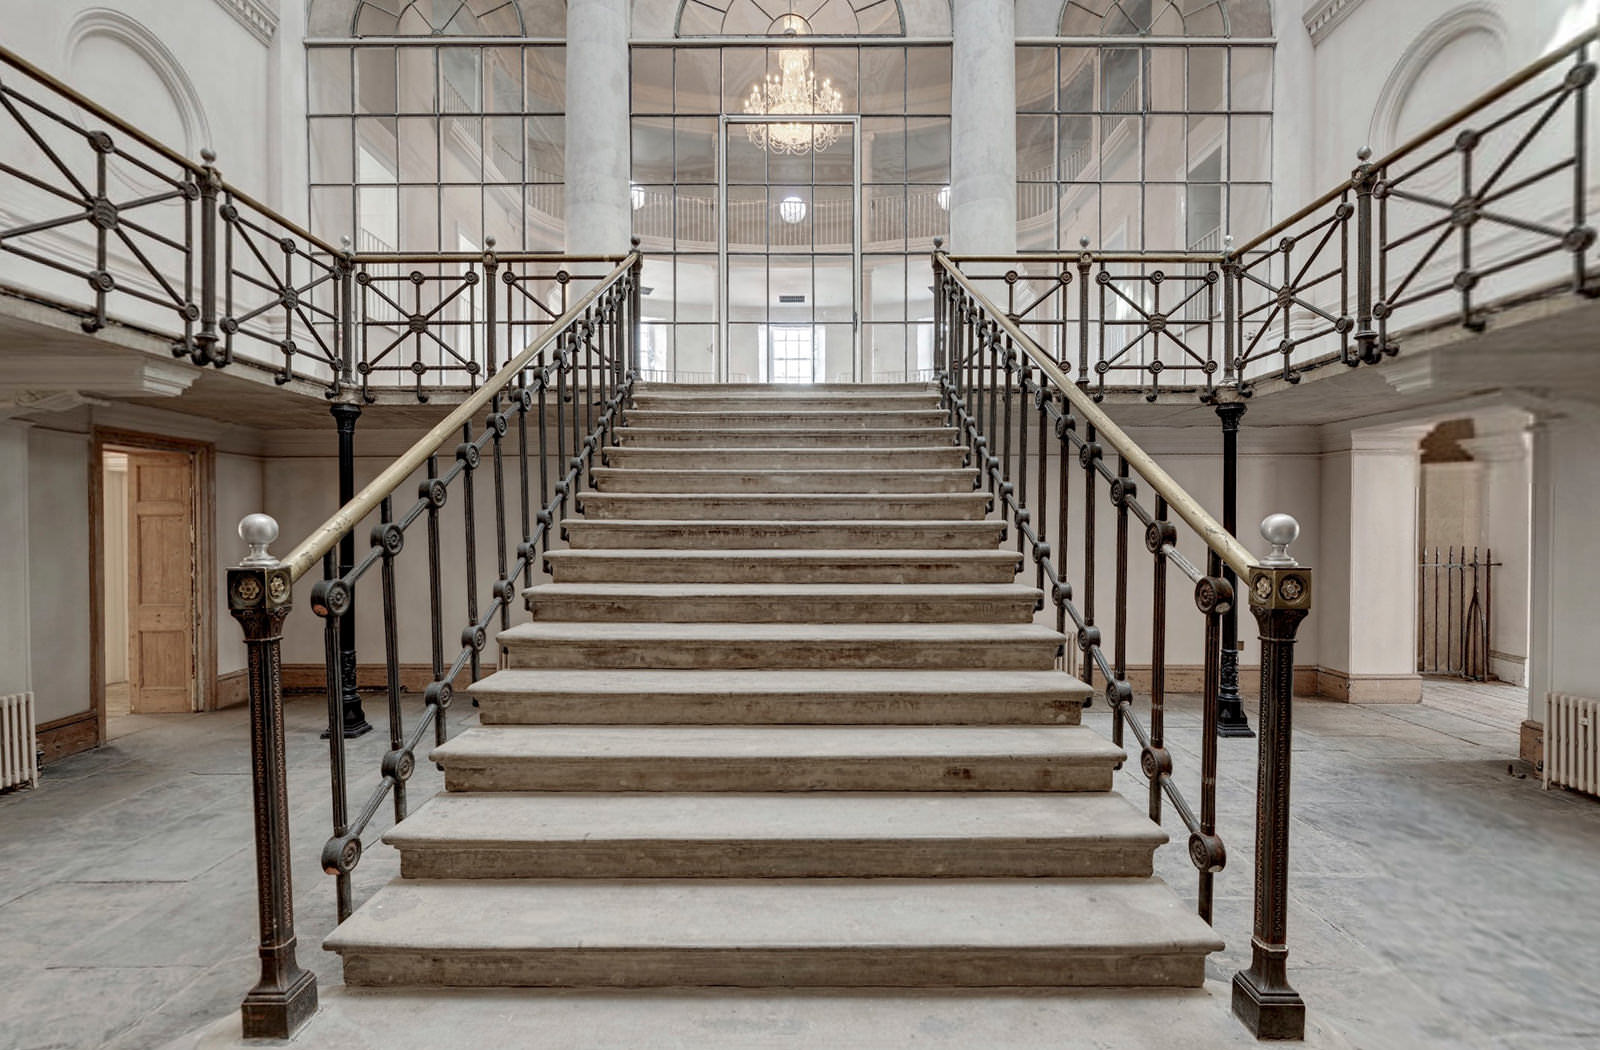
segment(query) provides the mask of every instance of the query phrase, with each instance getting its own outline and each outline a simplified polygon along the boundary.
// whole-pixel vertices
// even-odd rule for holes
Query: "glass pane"
[[[1149,181],[1180,181],[1186,178],[1188,157],[1185,142],[1187,118],[1179,115],[1158,115],[1145,117],[1145,178]]]
[[[904,255],[887,256],[864,256],[862,265],[863,319],[873,321],[899,321],[905,318],[905,288],[907,272],[907,261]]]
[[[908,375],[914,368],[915,362],[908,355],[905,326],[900,324],[872,324],[863,327],[863,345],[866,355],[868,374],[865,378],[873,382],[902,382],[911,381],[916,377]]]
[[[351,96],[350,53],[343,48],[314,48],[307,51],[309,108],[310,113],[326,113],[341,114],[350,112]]]
[[[1095,91],[1098,60],[1098,50],[1090,48],[1074,48],[1066,47],[1060,49],[1060,111],[1066,113],[1083,113],[1094,112],[1097,108]]]
[[[1224,109],[1226,75],[1226,49],[1218,47],[1195,47],[1189,49],[1188,64],[1188,108],[1192,111],[1218,111]]]
[[[357,152],[356,159],[356,180],[363,183],[391,183],[397,180],[398,162],[395,119],[390,117],[364,117],[354,120]]]
[[[908,181],[928,183],[947,184],[950,178],[950,122],[948,118],[908,118],[906,156]]]
[[[1106,116],[1101,119],[1101,179],[1108,181],[1137,181],[1141,176],[1141,164],[1140,159],[1143,118],[1136,116]]]
[[[1059,125],[1059,142],[1058,179],[1062,182],[1074,182],[1086,170],[1097,155],[1098,123],[1101,118],[1091,115],[1081,114],[1062,116]]]
[[[814,245],[816,252],[843,253],[853,252],[855,239],[855,192],[852,186],[819,186],[815,187],[812,194]]]
[[[436,112],[436,92],[435,49],[426,47],[404,47],[398,49],[399,82],[398,87],[399,112],[431,115]]]
[[[523,182],[523,119],[519,117],[487,117],[485,121],[486,144],[484,160],[486,182],[494,183]]]
[[[565,119],[559,115],[528,117],[526,124],[526,164],[527,180],[531,182],[558,183],[565,181],[564,158]]]
[[[721,51],[709,49],[680,49],[675,52],[676,73],[675,106],[678,113],[715,114],[721,112],[720,103],[722,96],[720,88]]]
[[[715,321],[715,291],[717,287],[717,259],[713,256],[677,256],[674,284],[677,307],[677,317],[679,321]]]
[[[1150,109],[1157,111],[1171,111],[1180,112],[1184,110],[1186,84],[1185,49],[1181,47],[1151,47],[1148,51],[1150,91]]]
[[[810,248],[814,223],[813,205],[806,190],[773,185],[769,190],[767,220],[772,247]]]
[[[1079,250],[1081,239],[1086,237],[1090,248],[1102,246],[1103,240],[1100,232],[1099,215],[1099,204],[1100,188],[1093,183],[1062,186],[1059,202],[1059,222],[1060,226],[1059,247],[1068,250]]]
[[[1055,110],[1056,67],[1056,49],[1051,47],[1017,47],[1016,52],[1016,107],[1019,112],[1051,112]]]
[[[439,49],[439,109],[445,113],[478,113],[483,109],[480,91],[480,56],[477,48],[447,47]]]
[[[641,239],[641,247],[646,251],[671,251],[675,236],[674,222],[675,204],[673,189],[670,185],[647,185],[635,184],[630,189],[632,212],[632,234]]]
[[[856,305],[854,261],[848,258],[816,258],[815,263],[815,316],[819,322],[840,323],[847,326],[853,326],[856,315]]]
[[[434,251],[438,249],[438,189],[434,186],[419,187],[401,187],[400,192],[400,242],[407,251]]]
[[[631,177],[635,183],[673,182],[673,136],[670,117],[633,118],[631,141],[632,162]]]
[[[1019,114],[1016,118],[1016,166],[1017,178],[1021,181],[1051,181],[1056,178],[1054,163],[1056,153],[1055,130],[1056,118],[1046,115],[1035,116]]]
[[[1170,184],[1150,184],[1145,187],[1144,204],[1144,219],[1145,225],[1144,244],[1164,249],[1180,245],[1188,247],[1185,213],[1186,194],[1184,185]]]
[[[915,253],[931,251],[933,238],[949,238],[948,185],[912,185],[907,188],[907,218],[908,250]]]
[[[437,144],[437,117],[401,117],[398,121],[400,140],[400,181],[411,183],[432,183],[438,180]]]
[[[1098,246],[1110,251],[1131,250],[1143,247],[1142,224],[1141,187],[1137,185],[1109,185],[1101,187],[1101,219],[1102,243]]]
[[[756,382],[762,380],[762,345],[765,328],[759,324],[730,324],[728,331],[728,382]]]
[[[1271,131],[1270,118],[1263,116],[1234,116],[1230,118],[1228,179],[1238,181],[1264,181],[1270,177],[1271,145]]]
[[[634,48],[631,55],[630,100],[631,112],[635,114],[671,114],[673,102],[673,51],[662,48]]]
[[[1047,250],[1056,248],[1055,212],[1058,187],[1055,183],[1041,182],[1022,182],[1017,185],[1017,234],[1019,250]]]
[[[476,186],[446,187],[441,190],[441,249],[445,251],[481,251],[483,247],[480,188]]]
[[[766,179],[767,152],[750,139],[750,132],[754,125],[744,124],[730,124],[727,131],[726,152],[726,178],[731,183],[764,183]]]
[[[753,85],[760,83],[768,71],[766,51],[758,48],[730,48],[725,51],[722,67],[722,99],[725,113],[741,114],[746,112],[745,103]]]
[[[864,226],[865,251],[903,251],[909,223],[907,212],[905,187],[899,184],[867,186],[863,192],[865,205]]]
[[[859,113],[858,49],[852,48],[816,48],[813,57],[814,74],[819,82],[832,87],[841,97],[842,113]]]
[[[1228,187],[1228,224],[1226,232],[1234,234],[1237,243],[1242,244],[1244,240],[1267,228],[1269,222],[1270,204],[1270,186],[1235,184]]]
[[[767,172],[766,181],[773,186],[807,187],[814,181],[813,152],[808,150],[797,154],[769,153],[767,160]]]
[[[675,380],[679,382],[712,382],[719,378],[715,372],[715,350],[717,338],[717,331],[715,325],[678,325],[673,333],[672,358]]]
[[[325,188],[317,187],[310,190],[310,218],[313,226],[324,237],[336,243],[339,237],[355,234],[353,215],[353,190],[349,186]]]
[[[854,350],[852,325],[848,323],[835,323],[818,326],[815,335],[817,342],[814,356],[824,364],[816,370],[816,381],[833,382],[853,382]]]
[[[1205,181],[1221,181],[1227,120],[1224,116],[1205,114],[1188,117],[1188,149],[1190,178]]]
[[[469,182],[476,183],[481,181],[482,139],[481,118],[474,116],[447,116],[440,119],[440,140],[441,180],[447,182]]]
[[[525,227],[525,249],[531,251],[559,251],[565,248],[564,184],[532,184],[526,188]]]
[[[883,182],[902,183],[906,180],[905,123],[903,118],[867,118],[862,121],[863,167],[863,180],[869,183]]]
[[[351,182],[353,177],[352,123],[348,118],[310,118],[310,141],[311,178],[313,182]]]
[[[1144,107],[1140,80],[1142,51],[1138,49],[1121,49],[1109,48],[1102,51],[1101,109],[1106,112],[1127,113],[1138,112]]]
[[[727,190],[727,240],[730,250],[746,250],[765,251],[768,244],[767,221],[768,211],[767,190],[765,186],[729,186]]]
[[[484,231],[486,236],[494,236],[498,250],[503,251],[521,250],[524,233],[523,200],[523,187],[519,185],[489,185],[484,187]]]
[[[817,183],[849,187],[856,181],[853,129],[850,125],[830,124],[815,126],[818,134],[827,134],[823,129],[829,129],[839,136],[837,141],[823,149],[813,149],[812,154],[812,178]]]
[[[524,96],[527,113],[560,113],[564,110],[565,88],[565,62],[564,49],[560,47],[527,47],[524,53]]]
[[[354,49],[356,112],[392,115],[397,110],[396,79],[396,57],[394,48],[361,47]]]
[[[357,188],[357,204],[358,230],[356,241],[359,251],[393,251],[399,244],[397,191],[392,187],[373,186]]]
[[[906,96],[906,59],[904,50],[896,47],[869,47],[861,49],[861,113],[866,114],[897,114],[904,111]]]
[[[719,232],[718,223],[718,193],[715,185],[689,186],[679,185],[676,190],[676,239],[680,250],[687,248],[699,251],[716,251]]]
[[[485,112],[494,113],[519,113],[523,111],[522,71],[522,54],[520,48],[508,47],[486,47],[482,51],[483,79],[483,96]]]
[[[746,321],[765,322],[767,311],[767,261],[765,255],[729,255],[728,260],[728,317],[730,321]]]
[[[810,325],[814,308],[821,304],[813,287],[813,261],[810,256],[771,256],[769,260],[766,308],[769,320],[777,324]]]
[[[717,179],[717,155],[718,121],[708,118],[680,118],[674,121],[675,135],[675,168],[677,182],[709,182]]]
[[[1270,112],[1272,102],[1272,69],[1273,53],[1270,49],[1241,47],[1231,49],[1230,60],[1231,93],[1229,106],[1233,111],[1248,110]]]
[[[951,52],[947,46],[907,48],[907,113],[949,114],[950,110]]]
[[[1190,183],[1186,188],[1186,213],[1185,246],[1192,251],[1218,251],[1222,250],[1223,186],[1219,183]]]

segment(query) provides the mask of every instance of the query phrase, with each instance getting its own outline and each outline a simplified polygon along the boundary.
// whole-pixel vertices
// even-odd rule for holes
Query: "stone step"
[[[649,520],[606,520],[571,518],[562,521],[562,531],[572,549],[749,550],[899,549],[948,550],[994,550],[1006,534],[1006,524],[997,520],[933,521],[855,521]]]
[[[682,383],[640,380],[635,387],[635,393],[642,395],[651,395],[692,397],[701,396],[740,396],[778,399],[801,399],[818,396],[833,397],[920,394],[937,397],[937,387],[932,381],[891,383],[857,382],[794,383]]]
[[[677,429],[637,425],[631,423],[617,431],[618,441],[628,447],[767,448],[810,448],[840,450],[867,448],[948,447],[956,444],[958,432],[955,428],[933,427],[900,427],[847,429],[839,428],[799,428],[731,427],[720,422],[716,425]]]
[[[562,584],[539,584],[524,591],[526,606],[536,621],[638,622],[835,623],[1030,623],[1041,596],[1036,588],[1020,584],[883,584],[743,583],[685,584],[598,583]]]
[[[780,794],[667,794],[449,793],[437,796],[382,837],[400,851],[402,876],[426,879],[584,878],[861,878],[1146,877],[1152,874],[1152,854],[1168,836],[1118,795],[1090,793],[869,794],[821,792]]]
[[[839,429],[848,431],[903,428],[942,428],[946,422],[946,413],[931,405],[917,409],[860,409],[850,406],[821,409],[811,409],[783,406],[750,411],[717,410],[711,411],[644,409],[629,409],[626,414],[628,425],[649,428],[689,428],[714,427],[726,429],[804,430]]]
[[[728,880],[396,880],[390,883],[326,939],[324,947],[342,955],[347,985],[631,987],[1052,987],[1082,985],[1200,986],[1206,954],[1224,945],[1165,885],[1154,879]]]
[[[693,494],[698,493],[853,493],[865,494],[914,493],[924,494],[973,492],[978,473],[970,469],[767,469],[709,467],[692,469],[632,468],[595,467],[591,474],[595,489],[601,492]]]
[[[719,724],[1076,725],[1091,690],[1078,679],[1058,671],[890,670],[612,670],[507,668],[468,686],[484,725],[591,724]]]
[[[585,491],[578,496],[579,509],[587,517],[598,519],[692,520],[723,519],[750,520],[976,520],[985,516],[990,498],[986,492],[915,494],[831,493],[614,493]]]
[[[856,470],[881,469],[953,469],[963,465],[965,449],[954,445],[896,448],[655,448],[626,444],[605,447],[602,451],[604,465],[621,468],[672,469],[794,469],[807,470],[843,469]]]
[[[497,637],[512,667],[561,668],[761,669],[768,668],[1051,670],[1064,639],[1057,631],[1035,624],[836,624],[584,623],[533,621],[500,632]]]
[[[735,583],[880,583],[903,584],[938,583],[998,583],[1011,581],[1022,565],[1022,556],[1007,550],[681,550],[639,549],[618,551],[559,549],[545,554],[544,566],[556,582]]]
[[[859,393],[764,395],[748,393],[726,394],[701,392],[690,394],[643,391],[635,393],[631,403],[637,410],[716,412],[853,410],[874,411],[916,411],[939,410],[939,395],[934,391],[921,390],[896,393]]]
[[[1084,727],[845,726],[481,726],[468,728],[431,752],[430,759],[443,766],[447,791],[655,792],[813,792],[1110,791],[1114,769],[1125,757],[1123,750]]]

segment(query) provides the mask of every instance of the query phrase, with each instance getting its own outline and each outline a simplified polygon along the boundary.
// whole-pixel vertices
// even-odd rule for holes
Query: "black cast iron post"
[[[339,638],[341,658],[342,733],[347,740],[359,737],[373,730],[364,711],[358,687],[356,649],[356,624],[353,600],[349,609],[339,619]],[[361,405],[350,402],[337,402],[330,407],[338,432],[339,506],[343,506],[351,501],[355,494],[354,465],[354,434],[356,422],[361,414]],[[341,578],[349,573],[355,562],[355,529],[346,530],[340,541],[338,557],[338,572]]]
[[[253,514],[241,521],[238,533],[251,547],[239,566],[228,569],[228,609],[242,627],[247,647],[252,766],[252,785],[259,927],[260,979],[242,1001],[243,1037],[288,1039],[316,1012],[318,999],[315,975],[298,967],[293,919],[281,656],[282,625],[292,605],[291,575],[266,550],[278,533],[277,523],[264,514]]]
[[[1258,1039],[1302,1039],[1304,1034],[1306,1004],[1287,979],[1287,896],[1292,735],[1292,712],[1295,633],[1311,606],[1311,571],[1288,556],[1287,547],[1298,535],[1299,525],[1289,515],[1275,514],[1262,521],[1261,532],[1274,548],[1250,573],[1250,604],[1260,629],[1261,667],[1260,733],[1255,846],[1255,891],[1251,965],[1233,977],[1232,1009]]]
[[[1217,736],[1222,737],[1247,738],[1254,736],[1243,708],[1239,688],[1238,604],[1233,602],[1221,618],[1221,657],[1217,701]],[[1237,535],[1237,444],[1240,421],[1247,407],[1242,401],[1219,402],[1214,408],[1222,424],[1223,452],[1223,492],[1222,509],[1224,530],[1231,535]],[[1223,564],[1222,577],[1237,593],[1237,578],[1232,568]]]

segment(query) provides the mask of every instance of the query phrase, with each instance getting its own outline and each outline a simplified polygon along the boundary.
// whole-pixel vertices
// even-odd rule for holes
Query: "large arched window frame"
[[[754,37],[774,34],[779,20],[793,9],[811,25],[811,35],[829,37],[905,36],[905,17],[899,0],[805,0],[797,4],[762,3],[757,0],[681,0],[674,34],[680,37],[704,37],[713,36]]]
[[[314,228],[350,234],[360,251],[477,251],[493,236],[500,250],[560,250],[564,245],[565,0],[317,0],[310,10],[307,74],[310,204]]]

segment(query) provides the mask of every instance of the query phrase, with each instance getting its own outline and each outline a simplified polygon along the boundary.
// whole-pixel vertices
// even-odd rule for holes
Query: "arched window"
[[[358,37],[384,36],[525,36],[523,14],[516,0],[359,0],[351,24],[351,35]]]
[[[1266,37],[1271,35],[1270,0],[1066,0],[1062,8],[1059,31],[1061,36],[1172,37]]]
[[[678,37],[781,35],[783,18],[799,13],[810,24],[812,36],[905,36],[904,18],[899,0],[823,0],[820,4],[813,0],[803,5],[807,8],[815,7],[815,11],[793,11],[786,5],[763,4],[753,0],[682,0],[677,25]]]

